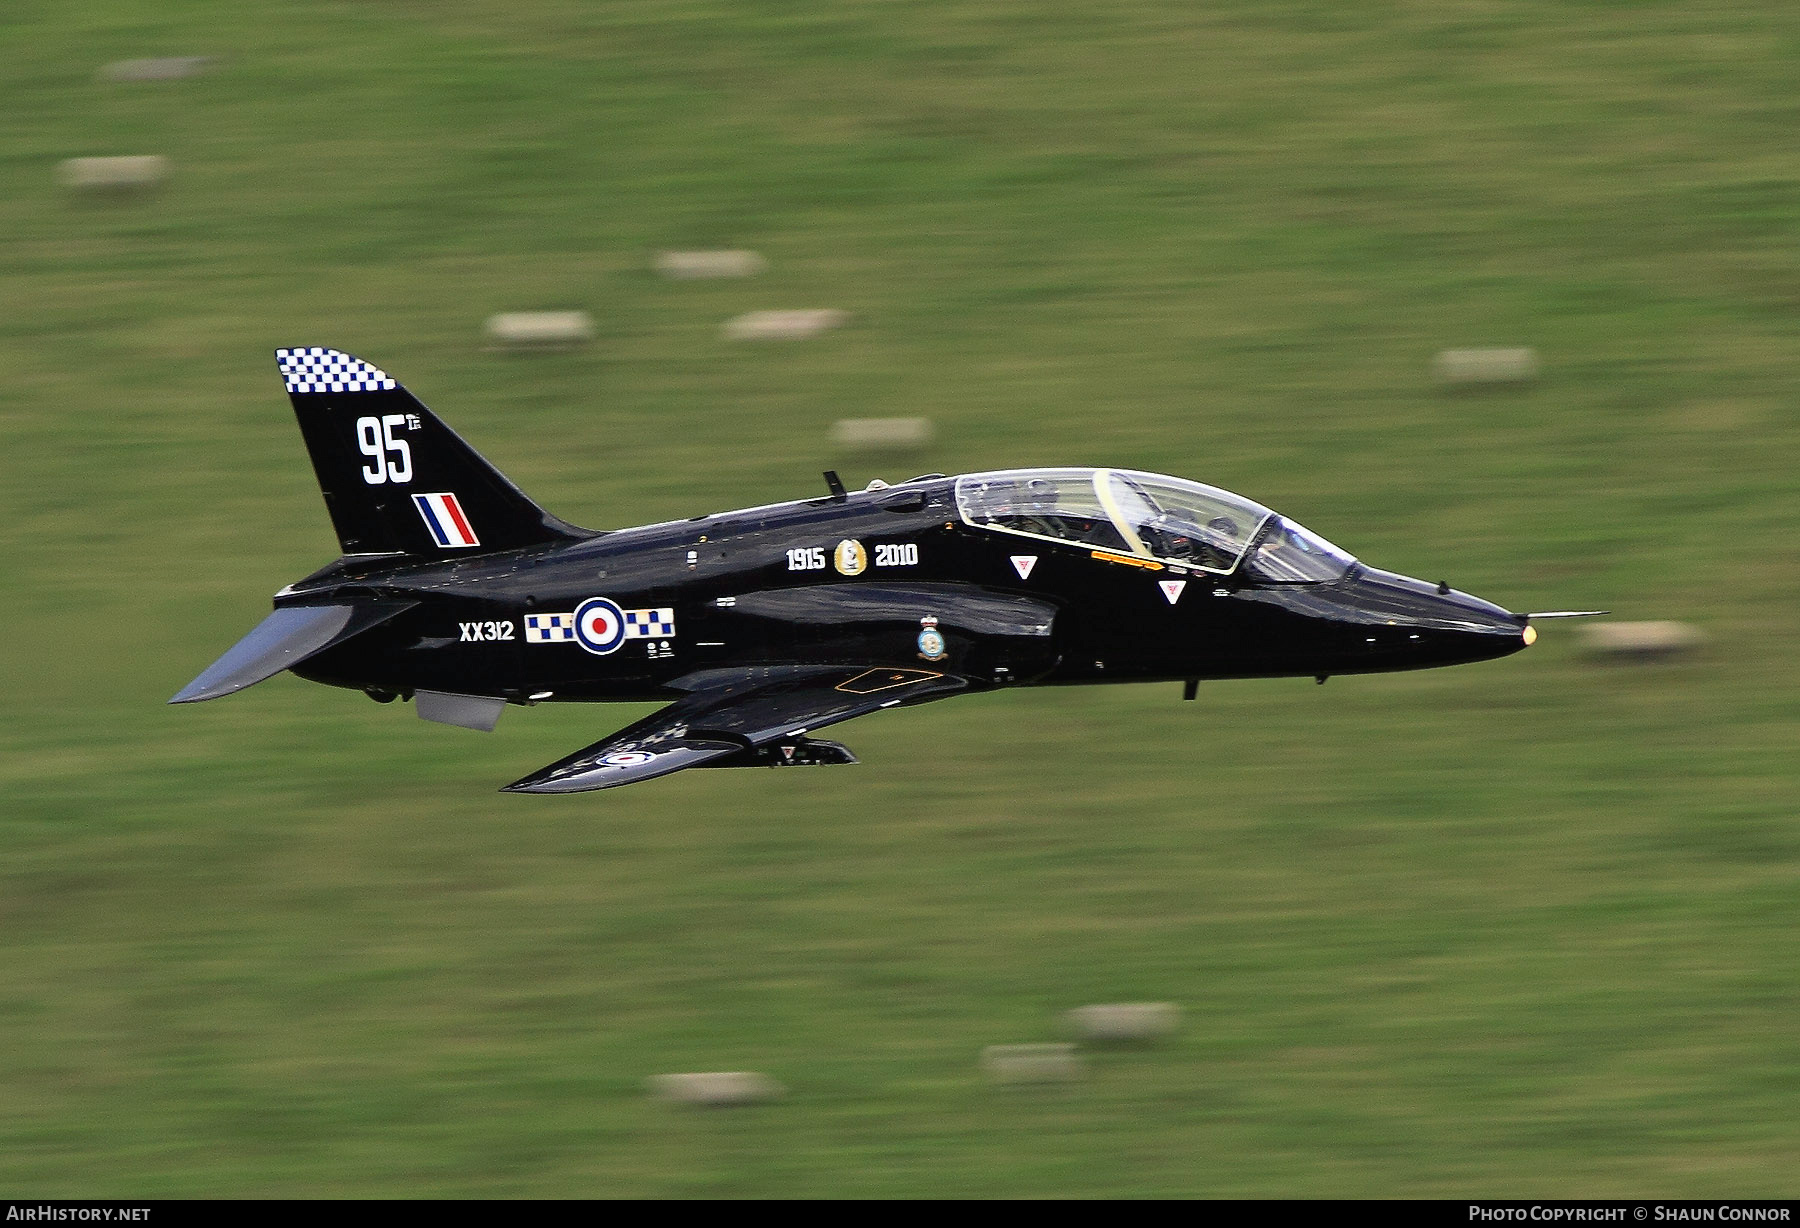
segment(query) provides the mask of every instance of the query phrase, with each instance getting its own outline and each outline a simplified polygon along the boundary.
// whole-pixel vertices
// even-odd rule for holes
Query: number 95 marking
[[[379,418],[371,416],[358,418],[356,426],[359,450],[372,459],[374,464],[364,466],[361,472],[365,483],[372,485],[387,483],[403,484],[412,481],[413,475],[410,449],[405,439],[395,438],[394,429],[408,427],[407,415],[391,414]]]

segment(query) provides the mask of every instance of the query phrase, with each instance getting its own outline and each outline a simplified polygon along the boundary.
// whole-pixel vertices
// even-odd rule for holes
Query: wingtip
[[[592,791],[610,786],[602,784],[586,783],[583,778],[571,778],[566,781],[551,781],[543,780],[532,782],[530,777],[501,787],[498,791],[504,793],[538,795],[556,795]]]
[[[590,783],[593,773],[571,772],[554,765],[529,774],[500,787],[499,792],[505,793],[539,795],[584,792],[601,786]]]

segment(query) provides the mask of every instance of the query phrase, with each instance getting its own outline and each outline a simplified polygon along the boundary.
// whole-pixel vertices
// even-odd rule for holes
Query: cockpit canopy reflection
[[[956,500],[962,520],[971,526],[1131,555],[1223,575],[1242,569],[1252,578],[1267,583],[1324,583],[1340,579],[1355,562],[1354,558],[1308,530],[1237,494],[1183,479],[1122,469],[1057,468],[994,471],[964,475],[956,481]]]

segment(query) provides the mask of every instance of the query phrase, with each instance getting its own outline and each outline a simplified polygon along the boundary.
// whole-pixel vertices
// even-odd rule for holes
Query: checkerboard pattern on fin
[[[276,353],[287,392],[367,392],[391,390],[398,385],[385,372],[364,361],[339,351],[321,347],[303,347],[288,349],[277,349]]]

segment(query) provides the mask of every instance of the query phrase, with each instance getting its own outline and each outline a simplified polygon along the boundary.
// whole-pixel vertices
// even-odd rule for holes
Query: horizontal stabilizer
[[[279,607],[168,702],[173,704],[205,701],[240,691],[300,663],[322,651],[390,619],[418,603],[402,601],[360,603],[355,605],[318,605]]]

